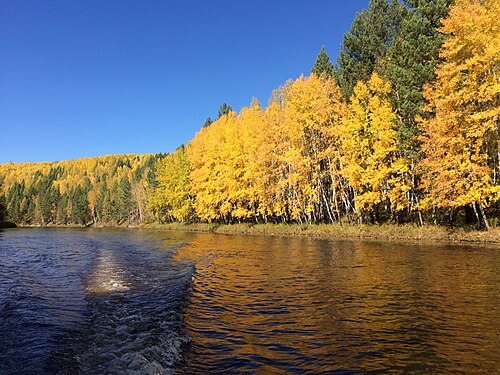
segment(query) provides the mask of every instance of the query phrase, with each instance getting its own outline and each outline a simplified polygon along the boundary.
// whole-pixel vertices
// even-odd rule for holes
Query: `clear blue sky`
[[[74,0],[48,1],[0,0],[0,162],[51,161],[115,153],[143,153],[170,152],[193,137],[208,116],[215,118],[220,104],[225,101],[238,111],[255,97],[266,106],[272,90],[288,80],[309,73],[322,44],[332,60],[336,59],[343,35],[348,30],[356,13],[367,6],[369,0],[254,0],[174,1]]]

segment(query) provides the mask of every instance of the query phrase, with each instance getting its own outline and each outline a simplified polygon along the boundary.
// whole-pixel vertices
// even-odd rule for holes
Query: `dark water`
[[[142,231],[71,230],[10,230],[0,233],[0,374],[123,374],[262,373],[500,373],[500,249],[469,246],[432,245],[412,245],[270,237],[253,237]]]

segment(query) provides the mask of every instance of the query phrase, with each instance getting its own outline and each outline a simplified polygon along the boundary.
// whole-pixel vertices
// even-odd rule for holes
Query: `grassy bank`
[[[199,223],[195,224],[186,224],[176,223],[166,224],[148,223],[150,224],[126,225],[101,225],[96,228],[125,228],[149,229],[163,231],[183,231],[209,233],[241,235],[295,236],[329,239],[359,239],[406,242],[477,243],[490,244],[500,246],[500,227],[494,228],[488,231],[484,231],[462,228],[454,228],[430,225],[426,226],[418,226],[413,224],[397,225],[393,224],[373,225],[348,225],[328,224],[310,225],[288,224],[236,224],[228,225]],[[82,228],[78,225],[55,225],[51,224],[44,227],[69,227]],[[19,227],[43,227],[39,225],[22,225]]]
[[[206,232],[222,234],[262,235],[285,236],[301,236],[330,239],[367,239],[393,241],[421,241],[458,243],[462,242],[500,244],[500,228],[495,228],[488,231],[469,230],[461,228],[452,228],[437,226],[418,226],[410,224],[398,225],[385,224],[381,225],[345,225],[331,224],[309,225],[287,224],[237,224],[229,225],[207,224],[184,224],[175,223],[171,224],[149,224],[136,226],[140,228],[147,228],[161,230],[174,230],[198,232]]]

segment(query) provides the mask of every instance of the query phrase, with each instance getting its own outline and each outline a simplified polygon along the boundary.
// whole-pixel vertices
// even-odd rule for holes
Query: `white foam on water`
[[[131,286],[124,278],[125,271],[122,270],[112,252],[104,249],[101,252],[97,258],[95,268],[87,284],[87,292],[102,294],[116,292],[121,292],[129,290]]]

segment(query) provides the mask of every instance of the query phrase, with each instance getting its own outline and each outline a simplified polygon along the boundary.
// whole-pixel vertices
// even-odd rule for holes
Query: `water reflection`
[[[499,272],[498,251],[451,246],[424,246],[304,239],[220,236],[201,235],[180,251],[179,256],[197,262],[191,302],[185,310],[186,325],[193,344],[183,372],[281,372],[312,373],[338,371],[363,372],[474,372],[479,369],[487,373],[499,370],[500,358],[498,349],[499,315]]]
[[[96,230],[18,230],[0,233],[0,374],[13,374],[68,374],[321,373],[497,373],[500,369],[499,323],[500,258],[498,249],[440,245],[405,245],[375,242],[329,241],[303,238],[253,237],[144,231]]]
[[[97,257],[92,275],[89,278],[89,284],[85,290],[89,293],[101,293],[99,294],[121,291],[125,291],[130,289],[130,284],[125,279],[127,272],[126,270],[120,268],[112,252],[107,249],[101,249]]]

